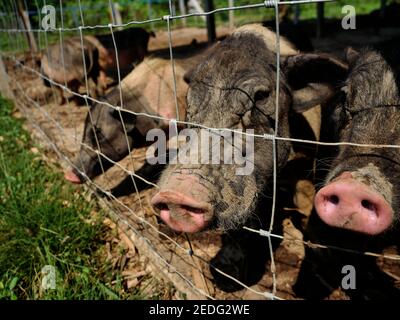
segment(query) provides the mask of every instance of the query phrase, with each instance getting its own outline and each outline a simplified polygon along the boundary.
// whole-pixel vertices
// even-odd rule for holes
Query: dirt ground
[[[262,263],[262,273],[257,282],[249,284],[250,288],[232,289],[232,283],[225,284],[216,280],[216,273],[209,264],[224,266],[233,262],[233,269],[224,269],[246,282],[254,266],[246,262],[246,253],[234,250],[241,238],[227,238],[217,231],[209,231],[190,236],[190,241],[182,234],[176,234],[161,223],[157,214],[150,205],[150,199],[157,189],[152,188],[118,197],[118,200],[102,201],[114,207],[114,222],[106,221],[111,227],[119,229],[133,260],[143,256],[139,269],[128,264],[124,268],[125,273],[151,272],[155,276],[174,282],[178,290],[184,292],[187,298],[202,298],[209,296],[218,299],[267,299],[262,294],[273,290],[273,275],[270,258]],[[71,159],[77,154],[83,130],[83,124],[88,109],[84,106],[78,106],[73,102],[59,106],[57,93],[44,86],[40,78],[23,67],[14,65],[13,60],[6,60],[7,69],[12,79],[12,86],[22,113],[42,130],[64,156]],[[298,299],[291,288],[296,282],[300,267],[305,255],[305,245],[303,241],[303,229],[311,211],[315,190],[311,180],[303,177],[292,177],[290,184],[294,185],[296,192],[276,215],[284,217],[279,220],[283,238],[274,252],[276,283],[276,296],[283,299]],[[354,32],[349,37],[345,33],[322,39],[313,39],[313,44],[317,50],[340,53],[348,44],[358,48],[363,45],[390,39],[395,35],[400,36],[399,30],[385,29],[378,34],[370,30]],[[191,44],[194,38],[198,43],[206,40],[206,34],[204,29],[187,28],[174,31],[173,44],[178,46]],[[103,176],[98,177],[93,181],[104,191],[116,186],[129,175],[115,165]],[[137,149],[129,156],[119,162],[120,166],[137,171],[145,161],[145,149]],[[400,263],[380,258],[378,264],[383,271],[399,283],[400,277]],[[168,46],[167,33],[161,33],[149,42],[150,51],[164,49]],[[48,156],[57,162],[55,154],[44,140],[41,132],[31,124],[29,128],[48,150]],[[336,288],[328,298],[333,299],[348,299],[347,294]],[[36,68],[29,55],[17,57],[24,61],[24,66]],[[307,113],[306,118],[312,121],[318,116],[318,109]],[[305,155],[301,154],[292,154],[292,160],[301,162]],[[228,29],[220,29],[218,35],[228,34]],[[389,253],[398,254],[396,248],[388,248]],[[180,293],[168,298],[183,298]],[[187,253],[190,248],[195,254],[191,256]],[[64,168],[69,164],[62,160]],[[318,133],[318,127],[314,127],[314,132]],[[224,261],[215,260],[216,256]],[[240,266],[247,270],[241,270]]]

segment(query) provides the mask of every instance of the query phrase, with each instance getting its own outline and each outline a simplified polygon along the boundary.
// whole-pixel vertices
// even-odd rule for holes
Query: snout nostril
[[[375,211],[375,205],[369,201],[367,200],[362,200],[361,203],[362,206],[366,209],[371,211]]]
[[[331,203],[335,205],[337,205],[339,202],[339,197],[336,195],[332,195],[330,196],[329,196],[327,200]]]
[[[204,210],[199,208],[195,208],[190,206],[184,205],[180,206],[185,210],[189,211],[193,213],[203,214],[206,211]]]
[[[160,203],[154,206],[156,207],[156,208],[160,210],[169,210],[168,205],[164,203]]]

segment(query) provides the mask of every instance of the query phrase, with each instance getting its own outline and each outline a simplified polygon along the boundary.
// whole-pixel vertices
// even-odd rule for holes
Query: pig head
[[[113,89],[98,103],[92,105],[86,117],[81,147],[79,153],[73,163],[73,168],[64,175],[66,179],[74,183],[83,183],[87,177],[91,179],[107,170],[116,162],[123,159],[134,148],[150,144],[146,140],[146,135],[149,130],[157,128],[164,130],[168,128],[169,119],[177,118],[173,87],[173,75],[170,61],[156,58],[146,59],[131,72],[121,83],[122,100],[123,102],[121,110],[117,110],[114,106],[121,106],[121,97],[119,85]],[[186,84],[183,80],[184,70],[177,64],[175,69],[177,88],[177,96],[179,108],[180,118],[185,116],[185,96],[187,88]]]
[[[300,53],[283,37],[280,42],[281,64],[279,99],[279,117],[275,113],[277,70],[275,47],[276,34],[260,25],[248,25],[238,29],[230,36],[215,46],[204,60],[185,76],[189,84],[187,99],[187,121],[211,128],[227,128],[233,130],[244,130],[251,129],[256,134],[275,134],[281,137],[289,137],[288,117],[291,110],[301,111],[309,106],[313,106],[329,98],[333,92],[332,83],[345,76],[346,66],[326,55]],[[273,170],[273,145],[270,139],[255,138],[252,163],[253,169],[247,174],[237,175],[238,164],[169,164],[163,173],[159,182],[160,190],[152,199],[153,206],[159,210],[161,218],[175,231],[196,232],[209,227],[218,227],[224,230],[234,229],[244,224],[250,216],[254,216],[262,211],[266,214],[271,208],[262,208],[261,202],[271,193],[271,181]],[[285,141],[277,141],[276,160],[278,170],[284,166],[287,160],[291,144]],[[278,131],[275,133],[275,122],[279,122]],[[255,137],[243,136],[243,140]],[[201,131],[194,125],[192,129]],[[202,140],[199,132],[200,144]]]
[[[140,116],[124,111],[119,111],[103,103],[108,103],[112,105],[119,105],[120,98],[119,89],[115,87],[107,96],[107,100],[103,100],[102,103],[96,103],[90,106],[90,110],[86,116],[81,148],[73,164],[73,168],[65,174],[65,178],[69,181],[75,183],[82,183],[88,178],[92,179],[107,170],[116,162],[128,155],[130,149],[143,143],[146,131],[158,127],[157,122],[148,117]],[[127,107],[123,110],[132,111],[136,110],[141,101],[137,96],[124,92],[123,99]]]
[[[315,197],[315,207],[318,214],[323,221],[331,226],[371,235],[377,235],[393,229],[399,219],[399,200],[398,193],[400,181],[400,150],[396,148],[384,148],[343,145],[334,159],[324,184]],[[347,79],[335,99],[336,103],[331,105],[330,119],[322,124],[328,127],[324,130],[336,134],[333,140],[358,144],[381,145],[400,145],[400,129],[398,125],[400,120],[399,95],[395,72],[378,52],[371,50],[365,50],[359,53],[349,48],[347,52],[347,58],[350,64],[350,71]]]

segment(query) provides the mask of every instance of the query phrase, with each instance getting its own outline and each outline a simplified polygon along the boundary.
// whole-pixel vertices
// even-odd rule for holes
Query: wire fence
[[[338,146],[345,145],[370,148],[400,148],[398,145],[381,145],[344,142],[329,143],[278,136],[280,121],[275,122],[275,134],[257,133],[250,133],[238,130],[206,126],[201,123],[195,123],[179,118],[183,106],[178,96],[175,52],[171,22],[179,19],[210,15],[235,10],[249,10],[257,8],[274,11],[277,35],[275,46],[277,71],[276,92],[280,92],[280,50],[279,7],[283,5],[330,2],[332,0],[265,1],[260,3],[220,8],[207,12],[176,15],[173,9],[173,2],[169,0],[169,14],[149,20],[134,21],[118,24],[111,20],[109,24],[89,25],[85,23],[85,12],[80,0],[75,4],[79,9],[80,23],[78,27],[65,27],[62,18],[57,29],[26,29],[18,9],[17,2],[3,3],[0,10],[8,14],[0,16],[1,24],[0,35],[7,45],[1,44],[8,49],[0,52],[2,58],[6,61],[10,61],[13,69],[24,73],[32,79],[40,79],[49,82],[54,97],[58,96],[57,89],[70,96],[66,98],[68,107],[72,110],[78,107],[71,101],[73,97],[82,99],[88,115],[89,123],[94,132],[95,148],[82,140],[81,124],[75,124],[74,132],[62,125],[61,117],[69,117],[47,109],[38,100],[31,97],[18,77],[10,73],[18,107],[22,110],[26,118],[65,164],[72,167],[84,177],[87,184],[97,195],[100,190],[110,201],[99,198],[108,208],[113,217],[126,227],[126,232],[133,234],[136,246],[145,246],[149,255],[158,260],[158,264],[179,278],[185,286],[200,297],[214,299],[219,297],[207,289],[207,279],[211,277],[205,272],[204,265],[256,295],[269,299],[284,299],[278,294],[276,261],[272,243],[273,238],[314,248],[342,250],[348,252],[352,250],[323,245],[274,233],[278,179],[277,154],[277,141],[297,142],[314,145]],[[159,188],[157,184],[135,172],[136,162],[124,119],[127,114],[144,117],[158,121],[165,121],[175,126],[179,125],[217,132],[223,130],[255,139],[271,140],[274,163],[272,172],[273,188],[271,193],[272,207],[265,210],[270,212],[271,219],[266,229],[243,228],[246,232],[268,238],[267,248],[270,264],[268,273],[272,280],[272,285],[269,290],[263,291],[257,290],[212,264],[206,250],[200,246],[194,246],[189,236],[176,235],[162,229],[156,219],[148,219],[149,205],[145,203],[141,192],[138,187],[139,182],[147,184],[152,187]],[[172,118],[146,112],[136,112],[125,108],[124,95],[124,83],[121,75],[118,51],[119,47],[115,35],[117,29],[125,29],[132,26],[146,26],[152,23],[162,23],[167,33],[169,58],[173,75],[172,88],[176,117]],[[65,82],[61,83],[44,74],[42,70],[24,61],[30,55],[20,56],[29,44],[26,36],[30,32],[40,34],[39,49],[50,56],[48,34],[58,35],[64,79],[71,70],[65,64],[64,48],[66,41],[65,32],[78,32],[82,56],[85,93],[73,89]],[[114,104],[91,94],[88,61],[85,55],[85,34],[87,30],[109,32],[116,61],[118,99],[120,103]],[[68,148],[64,145],[66,140],[74,141],[75,145],[89,150],[95,154],[100,165],[101,173],[108,185],[113,185],[113,180],[103,162],[106,161],[117,167],[131,178],[135,193],[134,209],[111,192],[111,187],[106,187],[90,177],[73,162]],[[98,104],[116,112],[121,122],[128,151],[128,167],[115,160],[103,153],[91,104]],[[201,280],[194,281],[190,273],[182,271],[178,263],[171,258],[171,252],[160,249],[160,242],[166,242],[190,268],[200,275]],[[358,254],[399,261],[400,256],[368,252],[352,252]],[[276,94],[275,119],[279,118],[280,95]],[[43,120],[57,130],[50,135],[43,124]],[[45,95],[45,104],[57,108],[52,101],[52,97]],[[65,8],[60,0],[57,9],[61,14]],[[24,10],[29,11],[26,1],[21,1]],[[37,13],[40,18],[41,9],[36,0]],[[112,12],[112,0],[106,1]],[[159,219],[159,214],[153,210],[152,214]],[[32,62],[35,54],[31,51]],[[141,63],[149,63],[145,60]]]

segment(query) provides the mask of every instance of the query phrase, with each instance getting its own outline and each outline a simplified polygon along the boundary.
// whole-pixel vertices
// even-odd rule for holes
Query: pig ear
[[[346,61],[351,65],[353,65],[358,58],[359,58],[360,54],[360,53],[351,47],[347,47],[349,48],[346,48],[345,53]]]
[[[189,84],[190,84],[190,82],[194,72],[194,69],[191,69],[185,73],[183,78],[186,83]]]
[[[288,82],[293,91],[293,110],[296,112],[303,112],[313,107],[326,101],[334,95],[336,85],[344,81],[346,78],[348,70],[348,66],[332,55],[317,53],[304,53],[292,56],[285,57],[282,62],[282,68]]]
[[[295,112],[300,113],[304,112],[330,99],[334,95],[335,91],[334,87],[327,84],[310,83],[304,88],[293,91],[293,101],[292,108]]]
[[[154,128],[158,128],[161,126],[157,125],[157,124],[155,119],[147,116],[143,116],[139,115],[137,118],[136,125],[136,129],[140,132],[142,136],[146,136],[147,132],[152,129]]]
[[[118,111],[119,110],[113,109],[111,110],[111,114],[116,120],[121,121],[121,117],[127,132],[131,132],[135,127],[136,123],[136,117],[134,114],[124,111],[121,108],[121,116],[120,115]]]
[[[154,128],[158,128],[159,126],[153,118],[146,116],[139,115],[137,116],[131,113],[127,112],[121,111],[122,120],[123,120],[125,127],[125,128],[128,133],[133,131],[135,128],[141,135],[146,136],[147,132],[152,129]],[[119,121],[121,121],[121,118],[118,111],[114,109],[112,112],[112,116]]]

